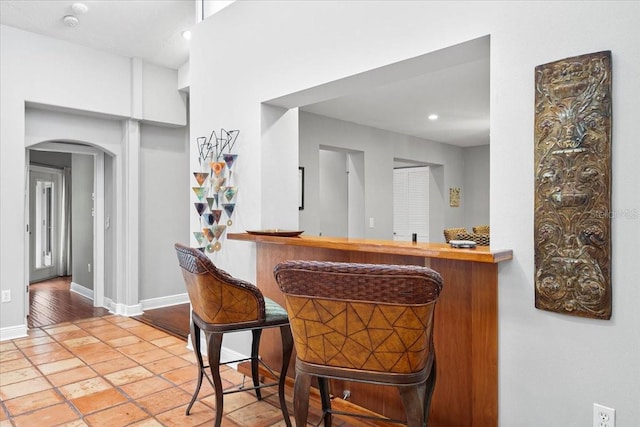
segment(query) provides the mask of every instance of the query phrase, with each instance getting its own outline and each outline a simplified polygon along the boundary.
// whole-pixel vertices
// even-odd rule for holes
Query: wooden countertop
[[[359,239],[332,237],[304,236],[288,237],[242,233],[227,233],[227,239],[282,245],[299,246],[351,251],[416,256],[421,257],[491,263],[499,263],[513,258],[512,250],[493,250],[488,246],[481,246],[471,249],[462,249],[452,248],[449,244],[443,243],[403,242],[383,240]]]

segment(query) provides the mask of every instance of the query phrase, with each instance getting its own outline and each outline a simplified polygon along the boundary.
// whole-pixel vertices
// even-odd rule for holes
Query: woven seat
[[[490,246],[490,238],[489,234],[467,233],[459,233],[457,239],[460,240],[467,240],[476,242],[479,246]]]
[[[459,239],[458,234],[463,233],[468,233],[467,229],[463,227],[458,227],[460,228],[448,228],[443,230],[444,235],[446,244],[447,242],[448,244],[450,240],[457,240]]]
[[[187,416],[198,395],[205,376],[215,390],[215,407],[216,415],[214,426],[220,427],[223,415],[223,394],[254,389],[258,400],[262,399],[260,388],[278,386],[279,400],[285,424],[291,426],[285,399],[284,391],[286,374],[293,347],[293,342],[287,313],[280,305],[269,299],[264,297],[258,288],[250,283],[234,278],[224,271],[215,267],[211,260],[199,250],[176,244],[175,247],[192,308],[191,325],[191,338],[198,363],[199,374],[196,389],[186,411]],[[262,329],[279,327],[283,345],[283,360],[278,382],[267,384],[259,384],[259,363],[264,363],[259,359],[258,352]],[[245,331],[252,330],[252,342],[251,357],[232,361],[220,362],[220,356],[223,334],[227,332]],[[227,390],[223,390],[220,372],[220,365],[239,362],[251,360],[253,387],[245,387]],[[201,331],[205,335],[207,346],[208,366],[204,365],[201,349]],[[205,371],[209,368],[211,376]],[[275,376],[269,367],[264,365]]]
[[[472,227],[472,229],[473,233],[478,234],[490,234],[490,226],[488,225],[478,225],[480,226],[476,226]]]
[[[424,427],[428,416],[431,398],[435,384],[435,353],[432,336],[435,305],[442,288],[442,279],[438,273],[426,267],[305,261],[284,261],[273,269],[276,280],[285,297],[286,308],[289,314],[296,352],[296,376],[294,388],[294,410],[297,427],[306,426],[309,406],[309,389],[312,376],[317,378],[321,397],[324,425],[331,426],[332,413],[354,416],[358,414],[331,411],[328,378],[398,387],[405,410],[407,426]]]

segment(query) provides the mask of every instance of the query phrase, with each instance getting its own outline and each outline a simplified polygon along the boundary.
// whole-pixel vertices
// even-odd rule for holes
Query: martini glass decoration
[[[229,181],[231,181],[232,169],[232,167],[238,155],[236,154],[226,153],[228,154],[223,154],[223,159],[226,165],[229,172]]]
[[[226,225],[216,225],[212,227],[213,234],[215,238],[215,239],[219,239],[222,235],[224,232],[226,228]]]
[[[224,189],[224,195],[227,201],[227,202],[231,202],[237,192],[237,187],[233,186],[229,186]]]
[[[206,191],[207,193],[207,188],[203,187],[192,187],[192,189],[196,195],[199,201],[202,201],[205,197]]]
[[[204,213],[201,217],[206,227],[207,226],[211,226],[214,224],[214,220],[215,218],[213,213]]]
[[[222,205],[224,210],[229,218],[227,221],[227,225],[230,226],[233,224],[231,217],[235,207],[235,203],[223,203]]]
[[[209,173],[207,172],[193,172],[194,178],[195,176],[196,181],[201,188],[209,175]]]
[[[209,137],[202,136],[196,139],[198,151],[198,162],[202,171],[192,173],[199,187],[191,187],[198,200],[194,205],[200,218],[201,230],[193,233],[202,251],[210,253],[221,249],[221,240],[227,227],[232,225],[231,219],[235,206],[234,202],[237,192],[237,187],[230,185],[233,167],[239,155],[231,153],[240,132],[236,130],[227,131],[221,128],[219,136],[214,130]],[[226,225],[220,223],[223,211],[227,214]]]
[[[193,234],[197,241],[200,246],[201,246],[206,242],[206,238],[203,232],[193,232]]]
[[[222,190],[224,190],[224,185],[226,181],[226,177],[214,177],[216,178],[212,178],[213,188],[216,193]]]
[[[212,228],[208,227],[204,227],[202,230],[205,237],[209,242],[212,242],[214,238],[214,234]]]
[[[214,146],[211,141],[214,134],[212,131],[212,135],[208,139],[205,137],[198,137],[196,140],[198,151],[198,160],[200,165],[204,167],[203,162],[206,166],[206,160],[212,156],[213,152]]]
[[[214,251],[218,251],[220,250],[222,245],[221,244],[219,240],[226,228],[226,225],[215,225],[212,229],[215,240],[215,242],[213,245],[213,249]]]
[[[211,211],[213,212],[212,213],[215,224],[218,224],[222,214],[222,210],[216,209]]]
[[[207,202],[210,210],[213,211],[213,209],[214,203],[215,201],[217,206],[217,197],[206,197]]]
[[[216,177],[220,176],[222,173],[225,167],[225,163],[216,161],[217,162],[210,162],[210,166],[213,173]]]
[[[194,204],[195,208],[198,213],[199,217],[200,215],[200,218],[205,211],[207,207],[207,203],[199,202],[195,202]]]

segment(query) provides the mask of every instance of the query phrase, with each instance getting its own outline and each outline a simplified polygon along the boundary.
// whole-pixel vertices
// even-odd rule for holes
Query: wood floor
[[[70,291],[71,276],[61,277],[35,283],[29,285],[29,294],[30,310],[28,318],[28,328],[34,328],[68,322],[94,317],[102,316],[108,314],[108,310],[104,308],[99,308],[93,307],[93,301],[78,294]]]
[[[172,306],[149,310],[145,310],[142,315],[132,317],[135,319],[186,341],[190,331],[190,303],[185,303]]]
[[[93,301],[70,290],[71,276],[61,277],[35,283],[29,285],[30,313],[28,317],[28,328],[34,328],[102,316],[109,313],[106,308],[93,307]],[[142,315],[133,317],[137,320],[162,330],[176,337],[186,340],[189,333],[190,311],[190,305],[186,303],[173,306],[149,310],[145,311]]]

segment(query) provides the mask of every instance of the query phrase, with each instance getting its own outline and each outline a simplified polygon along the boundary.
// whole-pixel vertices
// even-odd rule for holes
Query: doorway
[[[320,146],[319,153],[319,178],[318,188],[320,211],[319,220],[320,230],[319,235],[339,237],[360,238],[365,238],[364,169],[364,152],[360,151],[348,150],[326,146]]]
[[[97,226],[104,214],[104,153],[91,147],[77,144],[53,143],[42,143],[27,150],[27,157],[29,165],[28,217],[29,233],[27,241],[29,257],[29,284],[27,293],[35,282],[41,295],[45,291],[44,287],[51,286],[51,292],[74,294],[65,296],[68,301],[83,301],[82,304],[71,304],[64,309],[72,316],[88,313],[86,306],[102,308],[104,301],[104,230]],[[27,295],[27,314],[35,313],[32,295]],[[56,285],[56,280],[67,281],[67,290],[63,291],[61,287]]]

